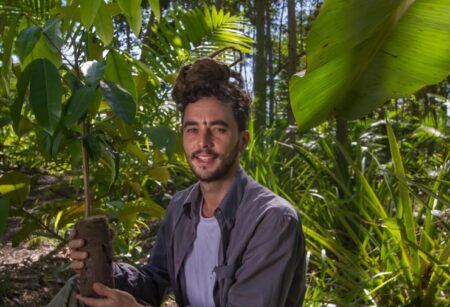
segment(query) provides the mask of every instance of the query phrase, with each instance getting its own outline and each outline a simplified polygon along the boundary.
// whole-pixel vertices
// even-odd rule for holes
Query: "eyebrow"
[[[214,120],[208,123],[210,124],[208,125],[212,126],[217,125],[229,128],[229,124],[223,120]],[[195,126],[199,125],[199,122],[195,121],[186,121],[185,123],[184,121],[183,128],[184,128],[188,126]]]

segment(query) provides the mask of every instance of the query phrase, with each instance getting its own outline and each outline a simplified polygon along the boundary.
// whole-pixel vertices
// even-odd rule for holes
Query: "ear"
[[[250,135],[248,131],[249,130],[245,130],[240,133],[240,149],[239,147],[240,152],[242,152],[246,149],[248,144],[250,140]]]

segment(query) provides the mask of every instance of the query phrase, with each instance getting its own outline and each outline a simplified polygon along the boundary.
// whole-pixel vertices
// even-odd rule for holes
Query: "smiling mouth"
[[[216,159],[218,156],[217,154],[210,152],[198,152],[200,153],[195,153],[192,158],[202,163],[208,163]]]

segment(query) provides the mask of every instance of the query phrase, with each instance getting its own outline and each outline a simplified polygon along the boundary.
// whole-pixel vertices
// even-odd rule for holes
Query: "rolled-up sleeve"
[[[303,233],[299,222],[292,214],[287,214],[282,210],[272,210],[265,215],[256,228],[243,255],[241,264],[234,275],[235,280],[228,293],[228,306],[302,306],[305,289],[305,246]]]

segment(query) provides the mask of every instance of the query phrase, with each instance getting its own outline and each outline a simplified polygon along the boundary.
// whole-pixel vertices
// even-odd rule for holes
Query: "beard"
[[[207,153],[216,155],[220,163],[218,166],[211,170],[207,170],[205,166],[196,166],[194,163],[195,155],[201,151],[194,152],[188,159],[189,165],[192,171],[198,180],[205,182],[212,182],[217,181],[226,177],[229,173],[238,158],[239,152],[239,141],[236,145],[229,153],[229,155],[218,154],[213,151],[209,150],[203,150]]]

